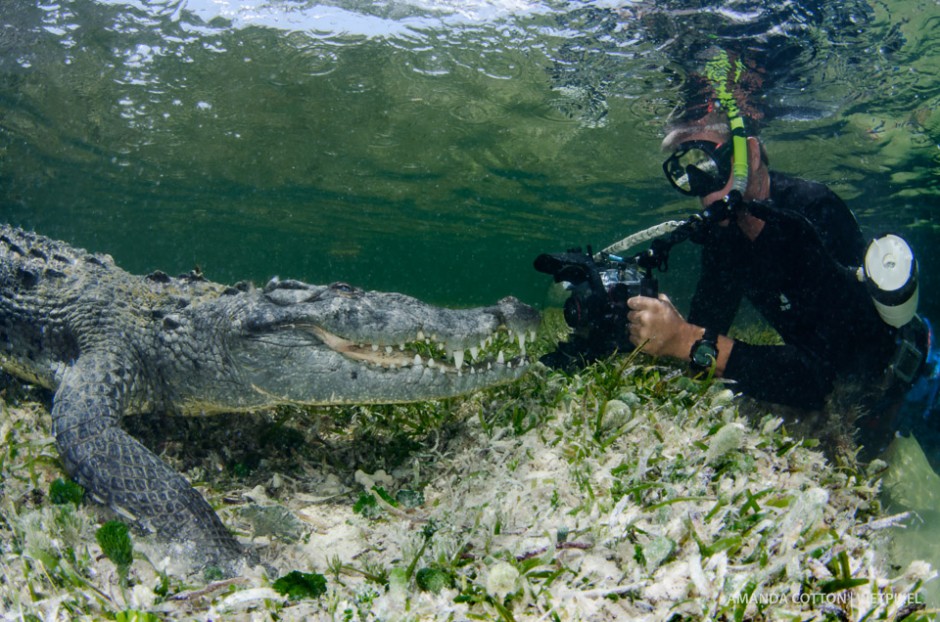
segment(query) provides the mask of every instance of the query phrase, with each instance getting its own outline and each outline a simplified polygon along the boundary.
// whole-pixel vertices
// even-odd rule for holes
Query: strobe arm
[[[716,224],[733,216],[736,211],[743,205],[743,199],[740,192],[732,190],[727,197],[710,205],[700,212],[691,216],[685,220],[675,229],[667,235],[653,240],[649,248],[634,256],[633,261],[646,271],[646,275],[650,277],[654,269],[665,273],[668,269],[668,256],[673,246],[690,239],[694,241],[701,240],[707,230]]]

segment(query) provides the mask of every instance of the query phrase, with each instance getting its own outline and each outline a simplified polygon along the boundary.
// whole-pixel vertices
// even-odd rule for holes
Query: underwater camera
[[[659,288],[655,279],[642,273],[636,264],[614,255],[603,254],[596,260],[589,245],[586,253],[579,248],[570,249],[565,253],[541,254],[534,260],[534,268],[540,272],[551,275],[556,283],[563,283],[570,294],[564,305],[564,319],[573,330],[571,338],[566,342],[559,344],[558,350],[543,357],[542,362],[551,367],[565,368],[586,364],[617,352],[631,352],[634,346],[629,342],[627,299],[639,295],[657,297]]]
[[[658,284],[653,271],[667,272],[669,255],[673,246],[687,240],[700,241],[709,228],[731,216],[744,203],[740,193],[733,190],[725,199],[714,203],[702,211],[682,221],[669,221],[633,234],[595,255],[589,245],[586,253],[577,248],[561,253],[539,255],[534,262],[534,269],[553,276],[556,283],[563,283],[571,293],[564,306],[565,321],[573,330],[570,340],[560,343],[556,351],[542,357],[541,361],[550,367],[568,369],[579,367],[618,352],[630,352],[635,348],[630,344],[627,300],[638,295],[657,298]],[[651,240],[648,249],[626,258],[613,254]]]

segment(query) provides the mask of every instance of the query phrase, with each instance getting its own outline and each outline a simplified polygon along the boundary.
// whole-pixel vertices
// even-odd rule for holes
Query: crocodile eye
[[[330,289],[335,292],[346,295],[351,295],[357,293],[358,289],[344,282],[337,282],[330,285]]]

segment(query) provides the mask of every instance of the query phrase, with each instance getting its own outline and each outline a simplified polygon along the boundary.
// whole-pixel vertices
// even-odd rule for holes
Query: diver
[[[720,206],[728,217],[693,240],[701,245],[701,272],[686,319],[665,295],[628,299],[629,341],[646,353],[688,361],[692,370],[735,381],[732,388],[751,398],[808,411],[822,411],[839,384],[858,386],[865,404],[853,411],[866,414],[857,422],[860,442],[868,452],[879,452],[893,437],[896,413],[907,392],[925,373],[931,338],[928,322],[904,308],[907,316],[892,324],[884,319],[854,267],[865,265],[867,246],[853,212],[825,185],[769,170],[766,152],[756,136],[749,135],[731,97],[711,96],[703,106],[688,108],[668,128],[662,147],[670,154],[663,167],[669,182],[681,193],[699,198],[705,208]],[[746,298],[783,340],[780,345],[757,345],[727,336],[740,306]]]

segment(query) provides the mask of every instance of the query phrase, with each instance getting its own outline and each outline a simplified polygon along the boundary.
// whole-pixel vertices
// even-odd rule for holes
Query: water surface
[[[198,265],[214,280],[265,279],[274,274],[321,282],[339,279],[455,304],[481,303],[511,293],[539,304],[546,281],[530,269],[535,254],[576,244],[606,245],[633,231],[696,210],[696,204],[673,193],[661,177],[659,143],[664,120],[679,99],[683,78],[715,43],[746,51],[763,73],[764,86],[752,97],[766,112],[762,130],[776,168],[829,182],[852,204],[867,231],[899,230],[922,251],[925,306],[935,308],[935,219],[940,109],[937,48],[940,8],[931,2],[785,4],[746,2],[597,3],[496,1],[390,3],[219,0],[159,1],[78,0],[73,2],[11,3],[0,20],[0,202],[5,220],[114,256],[127,270],[184,272]],[[673,263],[676,280],[695,267]]]

